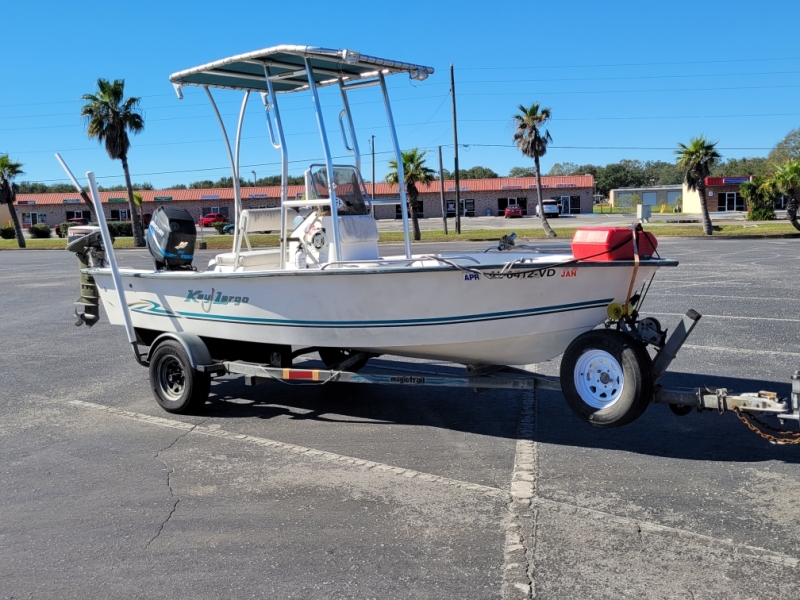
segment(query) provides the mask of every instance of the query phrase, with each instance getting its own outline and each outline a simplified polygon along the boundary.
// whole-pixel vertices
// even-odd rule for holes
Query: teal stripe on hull
[[[295,320],[243,317],[179,311],[170,311],[151,301],[138,301],[130,305],[133,312],[155,316],[252,325],[267,325],[287,327],[338,328],[363,328],[382,327],[387,328],[400,327],[442,325],[493,321],[606,307],[614,298],[575,303],[526,309],[450,317],[441,317],[412,319],[361,321],[331,321]],[[142,307],[145,302],[148,306]]]

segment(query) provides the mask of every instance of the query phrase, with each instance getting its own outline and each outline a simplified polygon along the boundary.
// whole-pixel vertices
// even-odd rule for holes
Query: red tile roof
[[[144,202],[157,202],[156,198],[171,197],[173,201],[195,201],[234,200],[233,188],[207,189],[139,190]],[[459,180],[459,186],[462,192],[512,191],[517,190],[536,190],[536,177],[524,178],[502,178],[474,180]],[[542,185],[543,189],[562,188],[594,188],[594,178],[590,175],[542,177]],[[46,193],[44,194],[18,194],[18,202],[34,201],[36,205],[57,205],[64,204],[64,200],[80,200],[78,193]],[[242,200],[253,199],[278,199],[280,195],[280,186],[269,186],[265,187],[244,187],[241,191]],[[388,185],[384,182],[375,182],[375,196],[383,196],[397,194],[397,187]],[[101,199],[104,204],[113,198],[124,198],[127,202],[127,193],[118,191],[110,192],[100,192]],[[435,181],[428,185],[419,187],[420,193],[440,193],[440,181]],[[287,194],[292,198],[306,191],[303,185],[289,185]],[[445,180],[444,185],[445,192],[455,192],[455,184],[453,180]],[[371,183],[366,183],[367,190],[372,190]]]

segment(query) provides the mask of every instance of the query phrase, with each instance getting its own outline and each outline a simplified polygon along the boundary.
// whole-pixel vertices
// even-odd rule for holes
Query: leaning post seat
[[[281,207],[274,208],[252,209],[243,210],[240,215],[239,226],[240,232],[246,243],[248,250],[242,252],[239,246],[236,251],[217,255],[215,259],[216,265],[238,268],[258,267],[265,266],[275,262],[276,254],[274,250],[251,250],[248,234],[263,231],[280,231],[280,223]]]

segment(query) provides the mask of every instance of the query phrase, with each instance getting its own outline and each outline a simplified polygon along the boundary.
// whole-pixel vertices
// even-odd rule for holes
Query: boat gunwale
[[[235,272],[227,271],[166,271],[120,270],[120,277],[150,279],[171,279],[175,280],[198,279],[223,279],[289,276],[363,275],[424,273],[449,271],[471,273],[506,269],[504,275],[522,271],[538,271],[543,269],[572,267],[579,268],[600,268],[633,267],[637,266],[636,260],[595,261],[582,261],[573,259],[562,262],[551,262],[536,264],[514,264],[509,268],[508,262],[491,264],[474,264],[454,266],[447,264],[432,266],[406,266],[371,268],[347,268],[282,270],[277,268],[266,270]],[[677,259],[659,258],[638,261],[638,268],[659,267],[676,267],[680,264]],[[92,276],[110,274],[111,268],[89,268],[81,271]]]

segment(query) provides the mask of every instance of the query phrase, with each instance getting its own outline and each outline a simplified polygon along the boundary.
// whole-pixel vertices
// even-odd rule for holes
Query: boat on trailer
[[[418,378],[355,375],[372,358],[386,354],[465,364],[470,377],[450,379],[472,387],[541,387],[560,388],[578,417],[597,426],[618,426],[636,419],[655,395],[656,381],[700,316],[688,317],[671,346],[657,320],[639,317],[639,309],[658,267],[677,267],[677,261],[657,256],[657,240],[639,227],[579,229],[570,245],[518,246],[512,233],[482,252],[412,253],[405,186],[400,184],[396,198],[371,198],[361,175],[361,157],[349,96],[363,88],[378,87],[382,96],[400,181],[404,181],[403,163],[385,78],[399,73],[421,81],[434,72],[431,67],[368,56],[352,50],[283,45],[227,58],[175,73],[170,78],[180,99],[185,85],[203,87],[216,113],[230,159],[235,201],[235,228],[231,251],[217,255],[203,272],[192,266],[196,234],[193,218],[183,209],[168,207],[155,211],[146,235],[154,269],[118,269],[93,175],[88,173],[101,230],[67,244],[82,262],[82,293],[77,324],[94,324],[99,317],[98,305],[101,300],[111,323],[125,326],[137,360],[148,367],[155,399],[169,412],[185,412],[206,400],[212,374],[239,373],[255,380],[270,378],[387,383],[419,383]],[[280,152],[282,177],[280,207],[244,210],[239,187],[239,150],[245,108],[253,92],[261,94],[271,145]],[[303,198],[288,197],[289,153],[278,101],[284,94],[311,94],[324,161],[306,168]],[[354,156],[353,164],[334,164],[318,89],[337,85],[343,107],[339,115],[343,148]],[[383,256],[373,210],[384,203],[401,207],[405,252],[398,256]],[[233,149],[211,89],[244,91]],[[560,384],[507,367],[546,361],[563,354]],[[252,248],[250,234],[265,230],[280,230],[279,251]],[[293,370],[294,358],[317,351],[328,370]],[[655,364],[645,346],[655,348]]]

